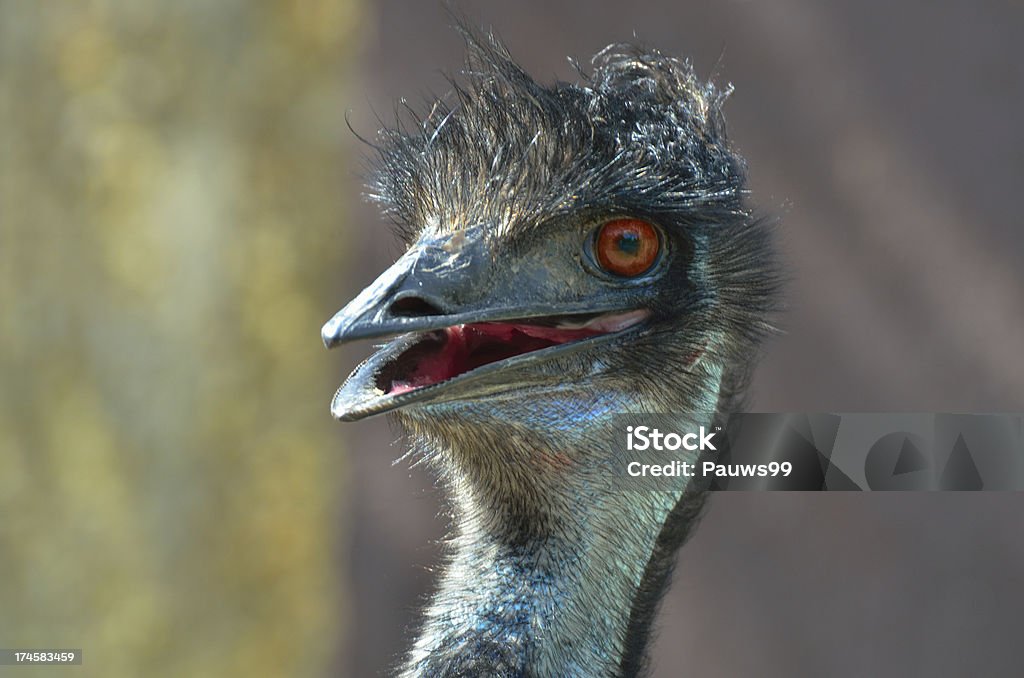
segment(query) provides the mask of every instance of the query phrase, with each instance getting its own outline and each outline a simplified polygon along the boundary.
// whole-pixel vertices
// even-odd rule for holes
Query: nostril
[[[417,317],[441,315],[445,315],[443,311],[435,305],[420,297],[414,296],[409,296],[397,300],[390,305],[389,311],[393,316],[404,317]]]

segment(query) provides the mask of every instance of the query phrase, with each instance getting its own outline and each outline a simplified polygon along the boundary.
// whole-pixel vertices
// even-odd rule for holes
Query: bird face
[[[392,338],[352,373],[333,399],[332,414],[346,421],[395,410],[418,422],[554,418],[571,408],[586,412],[636,409],[637,403],[657,411],[715,408],[722,364],[734,363],[757,334],[772,292],[763,227],[742,208],[743,163],[726,145],[718,90],[697,81],[688,65],[655,52],[623,45],[595,56],[595,71],[581,84],[541,87],[516,65],[498,43],[469,39],[468,84],[454,84],[455,106],[439,103],[412,129],[383,130],[372,193],[406,236],[407,252],[324,326],[321,334],[328,348],[353,339]]]
[[[635,357],[629,351],[653,349],[660,308],[680,306],[679,293],[695,301],[701,296],[689,282],[692,247],[650,220],[624,215],[573,215],[520,232],[484,224],[464,228],[435,226],[424,231],[403,256],[325,325],[321,335],[328,346],[355,339],[398,335],[356,369],[333,399],[332,414],[347,421],[403,407],[429,413],[431,405],[481,399],[513,394],[526,401],[537,391],[550,391],[564,385],[577,389],[587,382],[615,372],[628,372]]]

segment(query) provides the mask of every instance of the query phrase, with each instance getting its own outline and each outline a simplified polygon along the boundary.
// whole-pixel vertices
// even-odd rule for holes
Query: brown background
[[[812,2],[557,2],[461,2],[471,22],[496,28],[516,58],[538,79],[572,78],[565,56],[584,60],[609,42],[638,38],[667,52],[690,57],[699,73],[736,86],[726,109],[733,141],[748,160],[755,204],[784,218],[780,243],[792,276],[784,336],[770,345],[754,384],[754,409],[772,411],[1017,411],[1024,409],[1024,293],[1020,275],[1024,254],[1018,195],[1024,182],[1024,69],[1021,58],[1022,6],[1012,2]],[[1010,675],[1024,667],[1019,618],[1024,601],[1024,494],[923,494],[835,496],[777,495],[717,495],[695,538],[682,550],[677,574],[660,620],[655,675],[774,676]],[[403,450],[383,421],[338,426],[351,451],[348,558],[353,620],[349,654],[343,661],[353,676],[374,675],[409,642],[402,630],[429,585],[444,525],[435,517],[439,498],[426,475],[392,463]],[[399,96],[418,102],[429,91],[444,92],[442,72],[458,71],[463,47],[436,4],[388,1],[371,6],[348,109],[357,132],[376,130],[372,109],[387,117]],[[370,205],[350,211],[355,257],[337,283],[338,308],[399,253]],[[340,376],[368,350],[361,345],[330,361]],[[346,184],[354,206],[358,184]]]

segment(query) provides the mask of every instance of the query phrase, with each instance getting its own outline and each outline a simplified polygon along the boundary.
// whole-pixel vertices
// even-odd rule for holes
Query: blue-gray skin
[[[767,334],[777,286],[767,224],[744,207],[744,161],[728,146],[720,106],[726,94],[696,79],[689,65],[651,49],[615,44],[599,53],[579,83],[542,87],[521,70],[493,37],[466,33],[469,65],[449,104],[439,102],[413,124],[380,133],[372,192],[408,242],[408,253],[323,327],[327,346],[362,338],[400,335],[355,370],[333,401],[333,415],[347,421],[390,410],[449,492],[452,530],[446,566],[400,674],[406,676],[632,676],[644,672],[646,640],[677,551],[701,509],[702,492],[619,492],[609,465],[616,456],[613,415],[625,412],[706,412],[704,426],[719,413],[736,408],[760,338]],[[432,386],[388,396],[386,383],[406,349],[423,341],[441,341],[438,330],[463,323],[518,319],[557,323],[565,319],[626,318],[623,329],[495,362]],[[638,217],[659,227],[662,252],[651,270],[633,279],[602,272],[592,254],[594,229],[616,217]]]

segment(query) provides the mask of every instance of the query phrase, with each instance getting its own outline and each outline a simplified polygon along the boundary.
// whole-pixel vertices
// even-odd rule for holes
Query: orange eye
[[[661,245],[658,231],[649,223],[638,219],[624,218],[607,222],[597,232],[594,243],[595,255],[600,266],[606,271],[617,276],[634,277],[647,272],[655,264]]]

